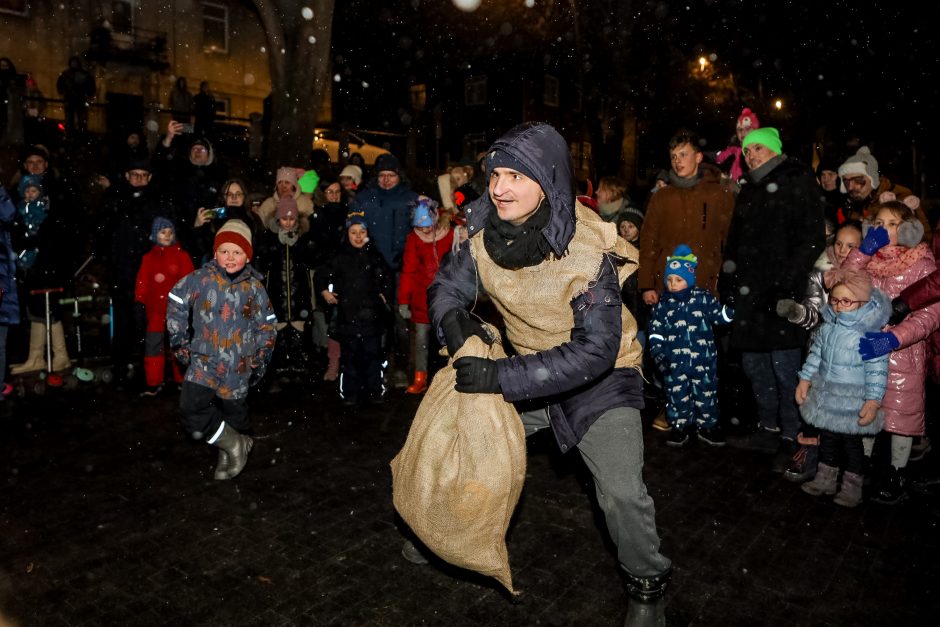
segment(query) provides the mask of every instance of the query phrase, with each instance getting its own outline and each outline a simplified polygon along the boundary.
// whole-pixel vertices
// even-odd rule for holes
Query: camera
[[[188,123],[182,123],[181,126],[181,133],[186,134],[190,134],[194,133],[194,128],[192,124]]]
[[[213,219],[224,219],[226,216],[226,207],[218,207],[210,209],[206,211],[206,217]]]

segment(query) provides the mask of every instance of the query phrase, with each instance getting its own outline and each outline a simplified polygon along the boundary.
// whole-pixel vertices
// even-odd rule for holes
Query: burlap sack
[[[455,369],[450,364],[436,374],[418,410],[403,448],[391,463],[393,478],[393,502],[400,515],[428,548],[449,563],[493,577],[513,593],[505,535],[524,483],[526,458],[525,434],[518,412],[498,394],[468,394],[455,392]],[[479,337],[472,336],[454,357],[475,356],[498,359],[506,356],[498,340],[488,347]]]

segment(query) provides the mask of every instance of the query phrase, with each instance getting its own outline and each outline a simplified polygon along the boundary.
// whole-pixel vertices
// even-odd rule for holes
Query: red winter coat
[[[454,234],[454,230],[447,226],[446,230],[439,228],[433,235],[425,236],[416,230],[409,233],[406,240],[398,296],[398,304],[409,305],[413,322],[421,324],[429,324],[427,297],[427,290],[437,272],[442,258],[451,251]]]
[[[178,243],[166,247],[156,245],[144,255],[137,275],[135,291],[135,301],[143,303],[146,310],[147,323],[146,332],[164,331],[166,327],[167,294],[180,279],[195,270],[189,254],[184,251]]]

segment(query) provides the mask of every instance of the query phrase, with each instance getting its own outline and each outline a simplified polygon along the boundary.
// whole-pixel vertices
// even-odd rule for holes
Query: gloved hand
[[[181,365],[188,366],[191,360],[191,356],[189,348],[185,347],[179,347],[174,350],[174,355],[177,360]]]
[[[464,393],[500,393],[501,389],[495,360],[484,358],[467,356],[457,359],[453,364],[456,371],[456,381],[455,390]]]
[[[895,325],[901,322],[911,311],[909,305],[900,297],[891,300],[892,312],[888,322],[892,325]]]
[[[889,237],[887,231],[883,227],[877,226],[873,226],[868,231],[862,243],[859,247],[860,252],[867,256],[871,256],[889,243]]]
[[[662,349],[650,348],[650,354],[654,363],[663,375],[668,374],[670,368],[665,353]]]
[[[411,313],[409,305],[405,304],[398,304],[398,311],[401,318],[408,321],[411,317]]]
[[[796,323],[800,321],[805,314],[805,307],[801,304],[792,299],[787,298],[787,299],[778,300],[776,304],[776,312],[778,316],[785,318],[792,323]]]
[[[859,341],[859,352],[864,360],[870,360],[888,354],[899,347],[900,343],[896,336],[890,332],[868,332]]]
[[[249,379],[249,387],[257,386],[263,379],[267,369],[267,365],[264,361],[257,357],[253,357],[250,362],[251,373]]]
[[[444,315],[441,324],[449,356],[453,356],[463,345],[472,334],[481,338],[487,344],[491,344],[493,340],[481,324],[471,317],[466,310],[454,309]]]

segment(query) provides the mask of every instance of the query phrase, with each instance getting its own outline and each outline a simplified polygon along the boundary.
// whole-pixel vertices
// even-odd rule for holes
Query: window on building
[[[208,52],[228,53],[228,7],[223,4],[208,2],[203,2],[203,48]]]
[[[485,105],[487,102],[487,76],[473,76],[465,79],[465,106]]]
[[[426,107],[427,97],[427,92],[425,84],[410,85],[409,91],[411,108],[417,111],[424,111]]]
[[[117,34],[128,35],[132,34],[134,13],[134,2],[131,0],[111,0],[111,23],[113,33]]]

